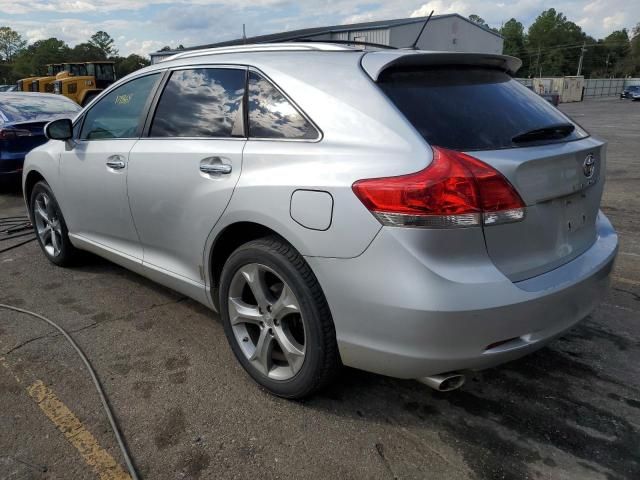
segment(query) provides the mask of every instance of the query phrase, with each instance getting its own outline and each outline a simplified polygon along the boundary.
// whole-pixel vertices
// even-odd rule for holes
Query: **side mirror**
[[[73,135],[73,126],[71,120],[66,118],[50,121],[45,127],[44,131],[45,135],[48,139],[66,141],[72,139]]]

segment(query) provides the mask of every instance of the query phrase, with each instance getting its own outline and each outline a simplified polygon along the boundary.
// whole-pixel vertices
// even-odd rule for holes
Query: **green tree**
[[[17,54],[24,49],[27,43],[21,36],[20,34],[9,27],[5,26],[0,27],[0,56],[4,62],[11,63]]]
[[[627,29],[614,31],[603,40],[604,50],[603,55],[606,55],[604,73],[607,75],[620,76],[624,76],[631,73],[630,52],[631,54],[631,45]]]
[[[554,76],[576,74],[582,43],[586,41],[587,37],[578,25],[573,22],[567,20],[566,16],[552,8],[541,13],[529,28],[527,38],[527,46],[532,57],[531,74],[538,75],[541,69],[543,76]]]
[[[488,25],[484,19],[479,16],[475,14],[471,14],[468,18],[471,22],[476,23],[482,26],[488,27]]]
[[[500,29],[499,32],[504,38],[504,42],[503,53],[509,55],[520,57],[525,55],[525,33],[523,24],[514,18],[510,18]]]
[[[146,58],[140,56],[136,54],[132,54],[127,57],[115,57],[115,67],[118,78],[121,78],[139,69],[150,65],[150,61]]]
[[[102,49],[91,43],[87,42],[78,44],[71,50],[70,56],[74,62],[86,62],[93,61],[106,60],[107,57]]]
[[[40,40],[35,42],[24,49],[15,57],[14,68],[15,74],[20,78],[35,75],[44,75],[46,72],[46,64],[57,63],[62,63],[69,61],[71,50],[65,42],[56,38],[51,38],[44,40]]]
[[[103,31],[97,31],[91,38],[88,43],[101,50],[105,57],[106,58],[118,55],[118,51],[115,47],[113,38],[107,33]]]
[[[640,22],[632,29],[632,37],[630,42],[631,48],[630,57],[629,61],[630,65],[630,75],[640,75]]]

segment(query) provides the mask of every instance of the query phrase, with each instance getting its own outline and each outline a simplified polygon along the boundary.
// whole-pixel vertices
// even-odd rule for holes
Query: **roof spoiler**
[[[404,67],[446,65],[464,65],[499,68],[513,76],[523,63],[520,59],[511,56],[494,54],[449,52],[437,51],[414,51],[401,50],[388,52],[371,52],[364,55],[360,62],[365,72],[376,82],[382,72],[393,67]]]

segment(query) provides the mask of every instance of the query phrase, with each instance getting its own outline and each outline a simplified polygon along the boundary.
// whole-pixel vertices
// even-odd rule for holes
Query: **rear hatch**
[[[495,55],[490,62],[484,62],[479,55],[474,65],[473,56],[464,55],[464,64],[455,64],[455,58],[438,64],[406,61],[380,68],[375,77],[379,86],[430,145],[467,153],[496,169],[510,181],[526,204],[526,215],[521,221],[483,227],[487,251],[497,267],[512,281],[520,281],[556,268],[581,254],[596,241],[595,224],[603,189],[605,154],[604,143],[589,136],[582,128],[543,99],[513,79]]]

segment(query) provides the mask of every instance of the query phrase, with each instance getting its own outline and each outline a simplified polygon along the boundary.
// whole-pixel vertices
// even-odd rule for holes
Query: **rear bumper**
[[[469,242],[470,232],[383,228],[371,245],[361,256],[351,259],[307,258],[323,288],[333,314],[342,361],[345,365],[399,378],[417,378],[456,370],[488,368],[522,356],[543,346],[591,313],[606,293],[618,246],[617,236],[607,218],[600,212],[597,221],[598,240],[584,253],[561,267],[528,280],[513,283],[497,270],[477,241]],[[476,246],[464,249],[465,253],[460,255],[462,241]],[[490,344],[511,340],[488,350]]]

